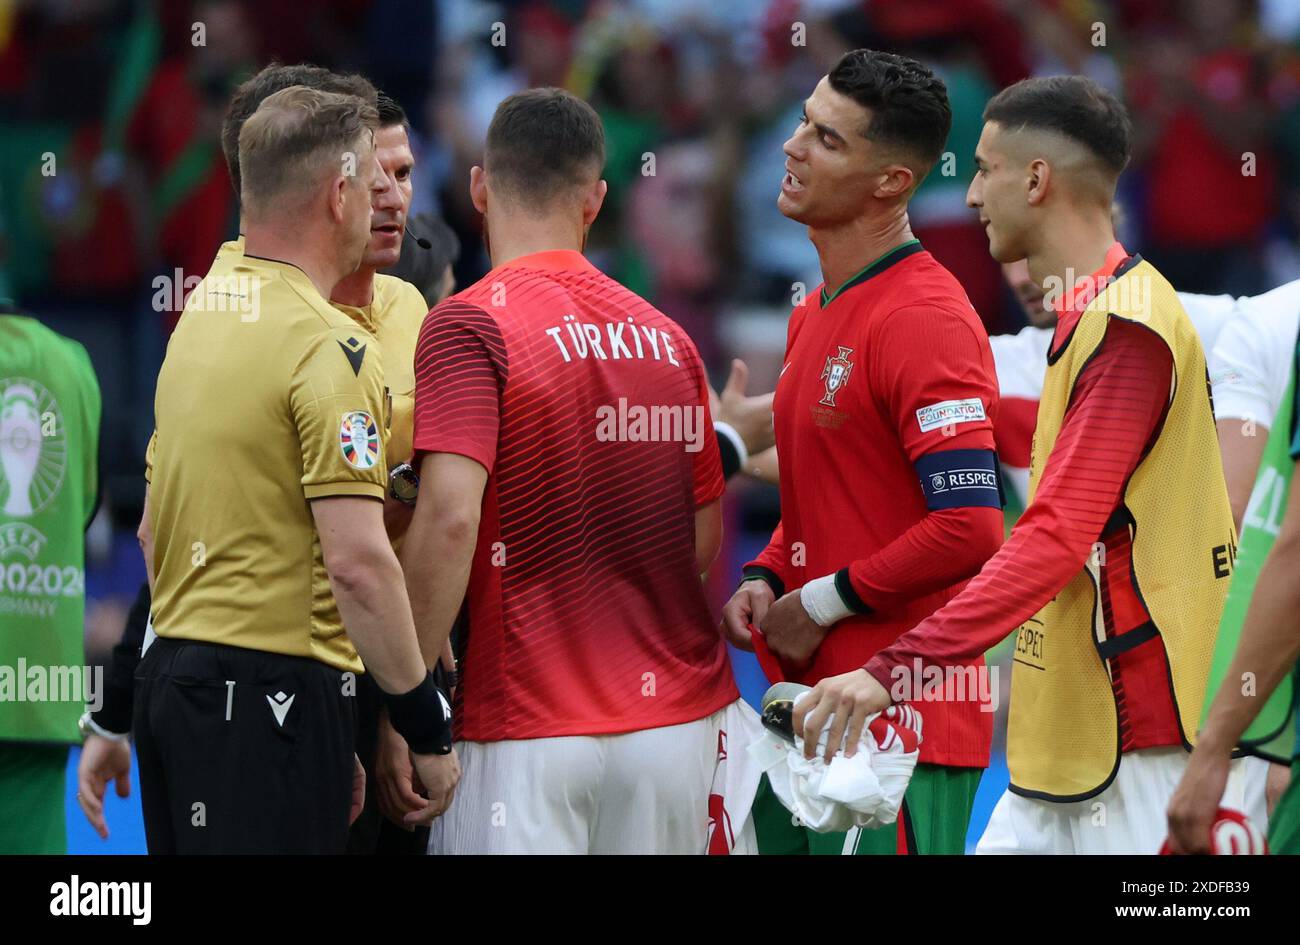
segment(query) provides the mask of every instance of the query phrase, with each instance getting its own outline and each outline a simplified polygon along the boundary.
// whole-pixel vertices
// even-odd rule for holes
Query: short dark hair
[[[605,136],[600,118],[588,103],[563,89],[544,87],[531,89],[507,97],[497,108],[487,133],[484,163],[496,187],[525,202],[545,205],[593,172],[599,175],[605,164]]]
[[[409,121],[406,113],[398,102],[383,92],[379,90],[376,105],[378,112],[379,128],[388,128],[396,126],[400,126],[409,131]]]
[[[244,123],[269,96],[290,87],[301,86],[322,91],[358,97],[370,105],[376,105],[378,94],[371,82],[360,74],[341,74],[316,65],[303,63],[287,66],[274,61],[244,82],[235,90],[224,117],[221,133],[221,145],[236,194],[241,191],[241,176],[239,162],[239,135]]]
[[[920,163],[917,184],[941,156],[951,127],[952,116],[945,83],[926,66],[917,60],[891,53],[867,49],[858,49],[846,53],[828,74],[829,84],[833,90],[852,99],[871,112],[870,122],[859,131],[863,137],[891,148],[897,148],[914,157]]]
[[[1009,86],[989,101],[983,115],[985,122],[996,122],[1007,130],[1038,129],[1058,133],[1083,146],[1117,177],[1122,172],[1130,159],[1133,133],[1131,121],[1125,107],[1116,97],[1092,80],[1082,76],[1072,75],[1026,79]]]

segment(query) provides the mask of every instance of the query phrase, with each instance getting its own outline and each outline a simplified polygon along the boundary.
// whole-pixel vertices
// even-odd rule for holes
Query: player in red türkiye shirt
[[[724,628],[737,646],[750,642],[749,622],[762,630],[752,640],[769,675],[808,683],[850,672],[952,598],[997,548],[1002,538],[1001,493],[992,431],[997,409],[997,385],[987,335],[959,283],[910,236],[907,199],[941,152],[951,118],[944,84],[918,62],[862,49],[847,54],[805,103],[805,118],[784,147],[790,161],[778,206],[785,215],[808,225],[827,283],[794,310],[774,404],[782,520],[765,551],[746,568],[746,579],[724,610]],[[969,692],[926,691],[910,676],[900,679],[901,699],[911,700],[924,719],[920,761],[906,792],[896,827],[821,836],[793,826],[765,783],[754,812],[762,852],[962,853],[974,795],[990,754],[993,708],[981,657],[964,672]],[[832,728],[828,755],[840,741]]]
[[[437,654],[464,597],[469,617],[454,724],[464,775],[451,809],[431,828],[432,853],[703,853],[712,818],[725,835],[727,814],[711,788],[726,736],[724,715],[752,711],[739,700],[724,644],[713,622],[699,578],[718,550],[723,481],[703,365],[690,339],[669,318],[595,268],[577,251],[603,197],[603,136],[595,111],[568,93],[540,88],[505,99],[489,128],[484,170],[476,168],[470,191],[484,218],[494,268],[479,282],[437,306],[424,322],[416,354],[415,450],[421,466],[421,491],[402,557],[418,627],[439,634],[424,651]]]

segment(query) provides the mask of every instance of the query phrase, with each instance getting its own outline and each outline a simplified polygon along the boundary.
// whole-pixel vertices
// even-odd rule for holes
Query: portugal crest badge
[[[838,346],[838,355],[833,357],[828,356],[820,379],[824,382],[825,393],[819,403],[825,406],[836,407],[835,397],[839,390],[846,386],[853,368],[853,362],[848,359],[854,349],[843,346]]]
[[[340,447],[345,460],[354,467],[360,469],[369,469],[376,465],[379,455],[380,442],[378,430],[374,420],[367,411],[352,411],[343,415],[340,427]]]

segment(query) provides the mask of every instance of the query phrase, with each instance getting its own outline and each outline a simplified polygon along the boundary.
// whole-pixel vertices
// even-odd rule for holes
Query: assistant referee
[[[394,726],[405,737],[430,800],[409,822],[427,823],[447,806],[460,770],[450,749],[449,709],[420,656],[401,573],[382,524],[388,413],[377,341],[327,302],[331,288],[359,264],[370,233],[372,191],[390,186],[374,155],[375,109],[359,99],[297,86],[268,97],[239,133],[246,252],[217,262],[195,290],[169,346],[156,389],[156,441],[143,538],[154,585],[152,623],[158,636],[140,663],[134,719],[147,841],[151,853],[341,853],[365,783],[353,753],[355,676],[365,664],[381,688]]]

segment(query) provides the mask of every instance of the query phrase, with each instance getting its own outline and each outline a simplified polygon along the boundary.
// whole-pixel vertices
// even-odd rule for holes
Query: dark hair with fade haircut
[[[268,97],[287,88],[298,86],[360,98],[369,105],[376,105],[378,94],[372,83],[360,74],[342,74],[308,63],[286,65],[273,61],[238,87],[233,94],[224,117],[221,132],[221,145],[236,195],[240,194],[242,181],[239,163],[239,135],[244,123]]]
[[[1131,155],[1133,129],[1127,110],[1117,98],[1092,80],[1082,76],[1073,75],[1026,79],[1009,86],[989,101],[983,115],[985,122],[996,122],[1006,130],[1037,129],[1058,133],[1083,146],[1117,177],[1127,165]]]
[[[868,49],[857,49],[844,54],[828,75],[830,87],[838,93],[850,98],[871,112],[870,122],[859,132],[867,139],[890,148],[897,148],[916,158],[920,164],[917,185],[942,154],[952,123],[952,116],[945,83],[926,66],[917,60],[891,53]]]
[[[602,172],[605,162],[605,134],[600,118],[588,103],[563,89],[542,86],[511,95],[500,103],[487,132],[484,163],[496,188],[523,202],[544,205],[576,185],[587,175]]]
[[[379,128],[388,128],[400,125],[409,132],[410,127],[408,117],[405,111],[398,102],[380,90],[377,96],[376,106],[378,113]]]

